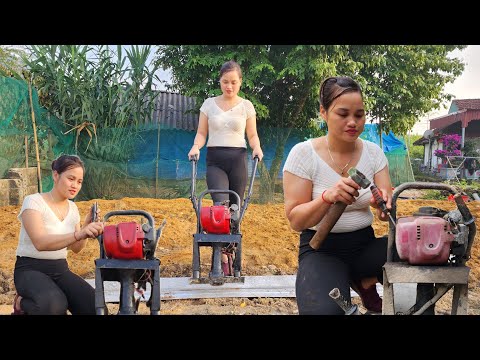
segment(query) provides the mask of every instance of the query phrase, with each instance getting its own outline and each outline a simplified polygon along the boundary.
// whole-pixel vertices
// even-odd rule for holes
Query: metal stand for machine
[[[199,233],[194,234],[193,251],[193,273],[192,282],[209,282],[213,284],[220,284],[227,282],[243,281],[241,274],[242,242],[241,243],[242,235],[240,234],[231,234],[227,235],[215,234],[204,234]],[[234,242],[236,246],[234,264],[233,262],[234,276],[232,277],[225,277],[221,267],[221,252],[223,247],[227,246]],[[208,246],[212,247],[212,264],[208,279],[200,279],[200,246]]]
[[[450,289],[453,288],[452,315],[462,315],[467,314],[468,306],[468,280],[470,268],[464,265],[470,255],[470,251],[476,231],[474,220],[464,202],[460,194],[457,194],[454,188],[444,184],[414,182],[403,184],[396,188],[392,197],[392,204],[391,215],[396,219],[396,201],[401,192],[407,189],[428,189],[445,190],[455,195],[455,199],[458,208],[463,217],[465,225],[469,226],[469,241],[466,253],[456,266],[417,266],[398,261],[398,256],[395,245],[395,229],[390,225],[389,230],[387,253],[387,261],[383,268],[384,289],[383,294],[383,315],[395,315],[395,310],[393,284],[398,283],[417,283],[417,307],[415,311],[419,314],[427,314],[426,310],[432,310],[428,313],[433,315],[434,303]],[[427,295],[433,293],[434,286],[437,293],[432,299]]]
[[[109,259],[96,259],[95,262],[96,267],[95,272],[95,306],[97,315],[105,315],[105,299],[103,281],[118,281],[120,284],[120,298],[119,315],[131,315],[137,312],[134,295],[135,289],[135,283],[144,277],[145,271],[151,271],[153,282],[151,292],[150,315],[159,315],[160,309],[160,277],[159,272],[160,260],[156,259],[152,260],[131,260]]]

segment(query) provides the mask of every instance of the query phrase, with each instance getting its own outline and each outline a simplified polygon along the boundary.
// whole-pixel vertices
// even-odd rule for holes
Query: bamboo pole
[[[37,174],[38,186],[38,190],[41,194],[42,191],[41,174],[41,172],[39,154],[37,135],[36,128],[36,124],[34,110],[33,106],[32,93],[31,82],[29,82],[29,93],[31,112],[33,129],[34,133],[34,138],[36,155],[37,165]]]
[[[157,142],[156,161],[156,166],[155,185],[155,198],[157,198],[158,192],[158,164],[159,160],[160,142],[160,119],[158,119],[157,128]]]
[[[24,136],[25,142],[25,168],[28,168],[29,167],[28,160],[28,136],[26,135]]]

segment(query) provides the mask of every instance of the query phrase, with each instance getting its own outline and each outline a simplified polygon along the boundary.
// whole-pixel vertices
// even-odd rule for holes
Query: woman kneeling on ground
[[[52,190],[46,193],[38,193],[26,196],[18,217],[21,222],[18,247],[16,253],[17,257],[14,272],[14,281],[17,292],[13,305],[14,309],[13,314],[46,315],[65,315],[69,310],[72,315],[95,315],[95,291],[84,279],[70,271],[66,258],[68,249],[78,254],[85,246],[88,238],[94,238],[103,233],[103,222],[92,222],[90,211],[86,216],[83,227],[80,224],[80,216],[77,206],[72,200],[81,189],[84,175],[84,164],[79,157],[72,155],[63,155],[52,162],[52,173],[54,184]]]

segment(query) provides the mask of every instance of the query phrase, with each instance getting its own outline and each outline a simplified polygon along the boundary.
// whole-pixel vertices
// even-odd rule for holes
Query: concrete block
[[[19,188],[20,189],[15,189],[11,188],[9,192],[9,199],[10,205],[15,205],[17,206],[22,204],[23,202],[24,197],[24,193],[23,189]]]
[[[10,187],[9,183],[9,179],[0,179],[0,193],[4,191],[8,191],[9,187]]]
[[[4,181],[0,180],[0,206],[6,206],[10,204],[9,190],[8,186],[3,185],[6,184],[6,181]]]
[[[6,181],[8,188],[13,189],[22,189],[24,188],[22,179],[2,179]]]
[[[31,195],[29,194],[34,194],[38,192],[38,188],[36,183],[35,185],[29,186],[28,187],[24,189],[24,196]]]
[[[33,186],[38,187],[37,170],[36,166],[35,168],[30,168],[26,169],[25,174],[26,172],[26,180],[27,186]]]
[[[28,168],[12,168],[7,171],[6,177],[12,179],[21,179],[23,184],[21,185],[24,187],[35,185],[37,185],[37,168],[35,167],[30,167]]]

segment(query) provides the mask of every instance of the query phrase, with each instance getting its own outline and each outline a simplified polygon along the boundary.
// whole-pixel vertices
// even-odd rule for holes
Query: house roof
[[[453,99],[449,110],[449,114],[435,118],[430,120],[430,129],[435,129],[444,128],[452,124],[460,121],[462,128],[466,128],[469,122],[473,120],[480,120],[480,99]]]
[[[439,129],[444,128],[452,124],[460,121],[462,128],[466,128],[469,122],[473,120],[480,120],[480,110],[474,109],[463,109],[456,112],[450,114],[435,118],[430,120],[430,129]]]
[[[438,138],[441,134],[441,130],[457,122],[461,122],[461,127],[466,128],[471,120],[480,120],[480,99],[456,99],[452,101],[448,114],[430,120],[430,130],[435,130],[431,134],[430,138]],[[429,140],[423,136],[421,138],[414,142],[414,145],[421,145],[429,142]]]
[[[449,112],[457,112],[457,111],[465,109],[480,110],[480,99],[454,99],[456,100],[452,100],[452,103]]]

